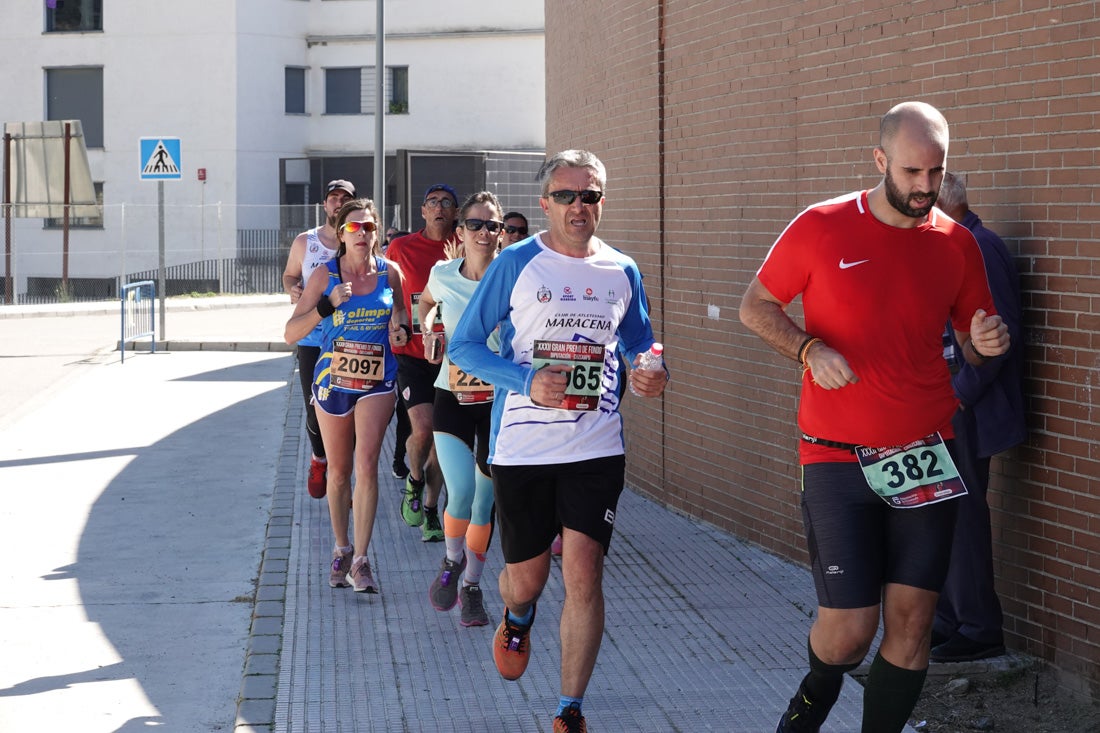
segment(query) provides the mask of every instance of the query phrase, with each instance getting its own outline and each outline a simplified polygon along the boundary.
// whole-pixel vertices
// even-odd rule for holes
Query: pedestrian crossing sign
[[[182,179],[181,160],[181,146],[180,139],[175,137],[142,137],[140,141],[141,180],[178,180]]]

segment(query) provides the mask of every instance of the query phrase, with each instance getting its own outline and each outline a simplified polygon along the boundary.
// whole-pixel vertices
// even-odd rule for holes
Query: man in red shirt
[[[440,365],[429,363],[425,358],[422,335],[424,328],[431,329],[434,324],[419,324],[417,303],[426,286],[431,267],[445,258],[445,245],[457,242],[454,223],[457,212],[457,195],[453,188],[445,184],[434,184],[427,189],[421,211],[425,224],[424,229],[393,239],[386,252],[386,258],[398,264],[401,270],[406,309],[410,316],[411,337],[405,345],[394,349],[398,362],[398,387],[411,423],[411,433],[406,443],[409,468],[401,509],[402,517],[410,527],[420,526],[423,542],[443,541],[444,535],[438,511],[438,501],[442,486],[442,475],[435,457],[433,441],[433,406],[435,395],[434,384]]]
[[[817,732],[839,695],[844,674],[859,665],[871,647],[882,613],[885,631],[865,684],[862,730],[867,733],[901,732],[921,692],[928,667],[930,634],[939,591],[947,572],[957,502],[950,500],[966,492],[954,462],[952,418],[957,404],[942,353],[943,324],[950,320],[967,361],[978,367],[1008,349],[1007,327],[995,313],[979,248],[969,232],[934,207],[946,167],[949,128],[940,111],[922,102],[906,102],[893,107],[882,119],[874,161],[883,178],[876,187],[811,206],[788,225],[774,245],[742,299],[740,320],[782,355],[797,359],[803,369],[799,411],[803,520],[820,608],[808,638],[809,671],[781,719],[776,733]],[[806,330],[785,314],[788,303],[801,294]]]

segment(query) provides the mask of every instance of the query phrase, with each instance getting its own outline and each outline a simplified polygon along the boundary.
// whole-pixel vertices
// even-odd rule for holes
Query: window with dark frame
[[[363,113],[362,96],[362,68],[358,67],[351,68],[331,68],[325,69],[325,114],[356,115]]]
[[[86,149],[104,148],[103,67],[98,67],[46,68],[46,120],[79,119],[81,123]]]
[[[387,83],[389,98],[388,110],[390,114],[407,114],[409,110],[408,66],[387,67]]]
[[[305,91],[306,75],[306,69],[301,67],[287,67],[285,69],[285,114],[306,114],[306,95]]]
[[[54,33],[90,31],[103,31],[103,0],[46,0],[45,32]]]

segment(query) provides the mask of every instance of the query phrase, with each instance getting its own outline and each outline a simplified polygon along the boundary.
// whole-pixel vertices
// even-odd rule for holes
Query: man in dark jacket
[[[995,306],[1010,331],[1011,345],[1008,352],[976,367],[955,356],[960,348],[949,328],[945,334],[945,352],[953,373],[953,388],[961,404],[954,421],[959,470],[969,492],[960,502],[948,576],[937,607],[930,660],[937,662],[960,662],[998,656],[1005,653],[1002,610],[994,586],[990,516],[986,497],[992,456],[1026,440],[1022,371],[1021,305],[1017,273],[1011,257],[1000,237],[982,225],[982,220],[969,209],[964,182],[951,172],[945,174],[937,206],[972,232],[981,249]]]

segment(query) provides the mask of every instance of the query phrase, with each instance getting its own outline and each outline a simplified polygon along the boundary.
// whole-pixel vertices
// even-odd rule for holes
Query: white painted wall
[[[70,277],[101,277],[157,265],[156,182],[140,181],[139,137],[159,135],[181,137],[183,179],[165,183],[168,264],[233,253],[238,228],[278,225],[279,159],[323,155],[373,155],[374,115],[324,115],[324,68],[332,66],[374,66],[375,0],[186,0],[186,12],[166,12],[164,3],[147,0],[105,0],[103,32],[45,34],[43,2],[4,2],[0,39],[5,61],[0,80],[0,122],[45,119],[45,67],[104,66],[104,148],[88,151],[93,180],[105,182],[105,229],[70,232]],[[543,149],[545,140],[543,3],[526,0],[386,0],[386,65],[409,67],[410,114],[386,116],[386,149]],[[43,229],[41,220],[15,220],[16,277],[60,275],[61,231]],[[284,67],[307,66],[307,115],[284,114]],[[205,184],[195,179],[199,167],[208,171]]]

